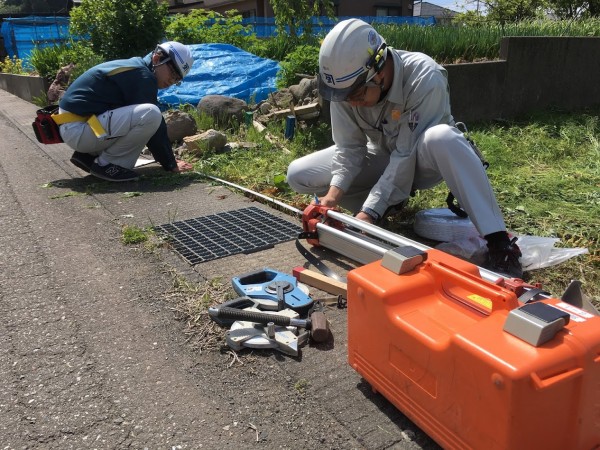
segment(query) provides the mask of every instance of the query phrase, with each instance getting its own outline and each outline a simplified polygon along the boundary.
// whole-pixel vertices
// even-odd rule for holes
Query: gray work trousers
[[[65,143],[78,152],[96,155],[101,155],[103,160],[122,167],[130,169],[134,168],[136,161],[147,143],[161,125],[162,115],[158,107],[153,104],[137,104],[106,111],[97,117],[106,132],[106,137],[98,138],[86,122],[74,122],[62,124],[60,128],[60,134]]]

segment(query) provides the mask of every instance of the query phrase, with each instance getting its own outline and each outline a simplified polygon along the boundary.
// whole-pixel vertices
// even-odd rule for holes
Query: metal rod
[[[404,245],[410,245],[422,250],[426,250],[431,248],[423,244],[405,237],[385,230],[377,226],[336,211],[328,210],[327,215],[328,217],[349,225],[382,240],[397,245],[395,246]]]
[[[423,251],[431,249],[431,247],[397,234],[385,230],[377,226],[360,220],[342,213],[331,210],[327,210],[327,217],[349,225],[367,233],[383,241],[399,246],[412,246]],[[486,280],[494,283],[500,278],[504,278],[504,276],[479,266],[478,267],[481,277]],[[382,245],[383,252],[387,251],[387,248]],[[367,246],[373,248],[372,243]],[[355,241],[359,246],[359,241]],[[333,248],[332,250],[337,250]],[[349,255],[344,255],[349,257]]]
[[[239,185],[216,177],[199,172],[194,172],[199,175],[229,186],[247,193],[259,198],[282,207],[295,214],[299,217],[302,217],[302,211],[289,205],[285,204],[285,203],[262,194]]]
[[[362,236],[358,234],[349,232],[348,230],[341,230],[319,222],[316,226],[320,246],[330,249],[355,261],[363,264],[367,264],[382,258],[385,252],[393,247],[384,247],[383,242],[375,243],[366,236]]]

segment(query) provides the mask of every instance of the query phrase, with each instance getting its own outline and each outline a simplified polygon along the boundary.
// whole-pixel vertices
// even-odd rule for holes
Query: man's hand
[[[361,211],[362,212],[357,213],[355,217],[358,219],[366,222],[372,224],[374,223],[373,218],[369,215]]]
[[[329,190],[326,195],[320,198],[319,203],[324,206],[333,208],[337,206],[343,195],[343,191],[335,186],[330,186]]]
[[[182,160],[176,160],[177,164],[177,168],[172,169],[172,172],[177,172],[175,173],[182,172],[186,172],[191,171],[193,170],[193,166],[189,163],[186,162]]]

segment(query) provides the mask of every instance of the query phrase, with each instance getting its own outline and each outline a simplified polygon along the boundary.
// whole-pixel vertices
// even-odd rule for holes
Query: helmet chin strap
[[[380,89],[379,100],[378,98],[378,103],[382,101],[385,97],[387,94],[387,90],[385,90],[385,77],[381,77],[383,78],[377,83],[378,82],[374,82]]]
[[[383,74],[384,70],[386,67],[388,62],[386,57],[386,59],[381,66],[377,74],[381,76],[381,79],[379,83],[377,83],[380,88],[380,95],[378,103],[384,99],[388,92],[391,86],[391,80],[390,82],[390,86],[386,87],[385,85],[388,78],[387,76]],[[391,74],[393,81],[393,70],[386,70],[387,74]],[[391,58],[391,55],[387,55],[387,56]],[[392,66],[393,68],[393,61]],[[386,51],[387,53],[387,48]]]

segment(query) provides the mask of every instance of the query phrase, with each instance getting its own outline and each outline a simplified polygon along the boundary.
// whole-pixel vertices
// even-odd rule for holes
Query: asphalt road
[[[250,200],[223,187],[194,182],[165,187],[151,181],[160,168],[147,168],[142,181],[97,189],[97,181],[68,163],[71,152],[65,145],[44,146],[36,142],[30,125],[37,107],[0,90],[0,322],[0,447],[6,449],[143,449],[306,448],[369,449],[435,449],[436,444],[382,397],[376,394],[346,363],[345,310],[328,310],[335,341],[321,347],[307,346],[296,359],[271,351],[255,351],[234,365],[225,351],[196,351],[187,341],[184,325],[165,300],[174,271],[196,284],[219,276],[224,279],[263,267],[289,272],[304,261],[289,242],[251,255],[236,255],[192,267],[168,249],[153,254],[136,247],[125,246],[119,241],[123,224],[144,226],[197,217],[250,206]],[[135,196],[123,195],[132,191],[140,193]]]

